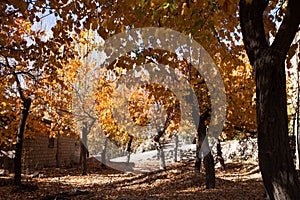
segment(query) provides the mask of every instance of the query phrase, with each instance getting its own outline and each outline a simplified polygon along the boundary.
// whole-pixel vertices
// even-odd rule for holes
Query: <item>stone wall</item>
[[[80,147],[79,143],[73,137],[69,136],[59,136],[54,139],[49,139],[49,137],[45,135],[39,135],[32,139],[25,139],[23,145],[23,153],[22,162],[24,170],[29,169],[37,169],[45,167],[51,167],[58,166],[56,167],[70,166],[79,162],[80,151]]]

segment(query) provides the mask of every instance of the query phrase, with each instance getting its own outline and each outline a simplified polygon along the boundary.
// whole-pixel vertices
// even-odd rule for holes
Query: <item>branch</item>
[[[211,113],[211,108],[210,108],[208,109],[204,112],[204,113],[200,115],[200,120],[204,122],[208,119]]]
[[[90,133],[91,129],[93,126],[96,120],[97,119],[93,117],[92,120],[91,124],[90,124],[88,128],[87,126],[87,133]]]
[[[238,126],[233,125],[233,128],[238,131],[245,133],[249,133],[255,135],[253,134],[257,134],[257,131],[253,130],[246,129]]]
[[[18,77],[18,76],[14,70],[13,73],[13,74],[16,80],[17,85],[17,89],[19,93],[20,97],[24,103],[25,101],[26,103],[26,99],[23,93],[23,89],[22,89],[20,81]],[[8,67],[12,69],[12,67],[10,65],[7,57],[5,57],[6,63]]]
[[[300,19],[300,14],[299,10],[300,6],[300,1],[298,0],[289,0],[288,3],[284,18],[281,24],[277,33],[274,41],[271,47],[277,51],[281,52],[281,55],[286,55],[288,52],[291,44],[295,36],[299,29]]]
[[[94,111],[92,110],[94,109],[90,110],[90,112],[86,111],[86,109],[84,107],[84,101],[81,97],[80,92],[79,94],[79,90],[75,90],[77,89],[71,84],[72,89],[76,92],[78,98],[79,98],[81,106],[81,110],[84,111],[82,112],[92,119],[94,119],[94,117],[89,113],[91,112]]]
[[[21,72],[23,71],[17,72],[12,72],[15,73],[17,75],[26,75],[30,77],[30,78],[34,80],[35,84],[37,82],[36,77],[32,74],[28,71],[31,71],[31,70],[27,71],[25,71]]]
[[[254,135],[257,134],[257,130],[253,129],[254,130],[250,130],[246,128],[238,126],[233,124],[229,121],[227,121],[224,123],[230,125],[234,128],[232,129],[239,131],[243,133],[249,133]]]
[[[249,4],[249,1],[245,0],[240,0],[239,7],[240,5],[240,18],[241,28],[243,36],[243,39],[246,51],[250,61],[250,64],[253,66],[255,58],[259,52],[259,49],[269,47],[265,34],[263,19],[263,13],[267,6],[268,6],[269,0],[253,0]]]

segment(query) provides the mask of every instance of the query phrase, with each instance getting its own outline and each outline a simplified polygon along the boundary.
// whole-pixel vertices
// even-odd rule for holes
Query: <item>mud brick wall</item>
[[[56,141],[54,141],[58,144],[56,144],[55,145],[59,144],[59,150],[57,154],[59,166],[69,166],[76,163],[79,163],[80,155],[80,144],[74,140],[74,138],[63,136],[61,136],[58,142]]]
[[[54,139],[49,139],[49,137],[45,135],[39,135],[32,139],[25,139],[23,145],[23,153],[22,162],[24,170],[29,169],[39,169],[45,167],[52,167],[56,166],[59,167],[70,166],[79,162],[80,146],[73,137],[61,136]]]

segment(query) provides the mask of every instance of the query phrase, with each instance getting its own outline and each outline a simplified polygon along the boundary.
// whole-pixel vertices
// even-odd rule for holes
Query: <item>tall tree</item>
[[[300,199],[300,186],[291,155],[289,151],[287,107],[286,92],[285,59],[297,31],[299,31],[300,15],[299,9],[300,7],[300,1],[294,0],[289,0],[285,9],[285,15],[272,44],[270,44],[266,37],[266,33],[263,15],[265,10],[271,1],[251,0],[240,0],[240,20],[245,48],[251,64],[255,73],[256,87],[257,117],[258,135],[259,163],[265,187],[270,199]]]
[[[96,122],[95,106],[94,89],[95,85],[93,85],[91,80],[93,76],[93,71],[94,66],[93,61],[89,59],[89,55],[93,50],[94,46],[96,45],[93,36],[93,32],[89,30],[90,31],[83,31],[79,34],[77,39],[78,41],[74,37],[78,53],[78,58],[74,60],[72,64],[72,68],[69,72],[71,75],[75,70],[77,74],[73,77],[72,75],[68,77],[69,83],[73,89],[73,99],[72,112],[74,119],[78,126],[77,128],[81,129],[80,136],[81,141],[80,142],[80,162],[82,166],[82,175],[87,175],[87,166],[86,159],[88,156],[87,138],[89,133],[93,130],[94,123]]]
[[[26,97],[21,86],[21,83],[18,76],[14,70],[13,74],[15,78],[17,85],[18,92],[22,102],[23,107],[21,112],[21,116],[19,124],[16,135],[17,138],[16,143],[15,153],[14,166],[14,171],[15,173],[14,178],[14,182],[17,186],[21,184],[21,169],[22,161],[21,163],[22,156],[22,152],[23,140],[26,122],[29,112],[31,105],[31,101],[33,100],[29,97]],[[10,66],[9,62],[6,56],[6,63],[9,68]]]
[[[13,114],[19,122],[14,124],[10,123],[10,127],[0,131],[14,139],[10,141],[16,141],[15,150],[16,148],[15,159],[15,171],[14,182],[17,186],[21,184],[21,171],[22,145],[25,131],[33,133],[43,127],[45,134],[52,130],[42,125],[42,119],[47,115],[55,123],[63,120],[54,120],[60,118],[58,110],[68,106],[65,100],[68,96],[60,95],[61,100],[58,101],[57,95],[62,89],[66,89],[63,80],[62,66],[67,63],[68,58],[72,57],[72,54],[68,54],[68,47],[60,43],[56,39],[46,40],[42,39],[44,35],[42,31],[34,31],[32,27],[33,25],[34,9],[29,11],[27,2],[21,1],[16,4],[3,2],[0,3],[1,13],[0,11],[1,30],[0,35],[1,39],[0,44],[0,79],[4,86],[2,95],[7,98],[4,103],[14,109],[11,110],[7,109],[1,109],[1,114],[4,113],[8,116]],[[9,130],[16,130],[16,134],[14,137]],[[0,137],[0,140],[6,140],[6,137]],[[32,123],[27,123],[29,118]],[[62,128],[63,126],[55,126]]]

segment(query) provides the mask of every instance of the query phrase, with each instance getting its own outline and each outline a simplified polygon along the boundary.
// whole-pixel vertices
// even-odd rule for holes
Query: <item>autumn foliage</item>
[[[153,63],[167,66],[176,73],[176,78],[186,80],[196,94],[197,102],[193,102],[199,111],[198,117],[211,111],[210,93],[204,79],[191,62],[178,54],[159,49],[145,48],[141,45],[121,56],[107,66],[99,66],[100,56],[94,59],[100,46],[113,35],[126,32],[134,28],[151,27],[163,27],[175,30],[193,39],[203,46],[215,63],[222,78],[226,89],[226,119],[221,139],[230,139],[253,136],[257,136],[256,108],[257,104],[256,84],[253,69],[255,62],[255,53],[243,35],[240,21],[239,2],[247,6],[254,5],[259,1],[251,0],[193,0],[181,1],[159,0],[129,0],[105,1],[101,0],[55,1],[42,0],[38,1],[0,1],[0,148],[22,144],[22,138],[31,138],[38,134],[45,134],[52,138],[60,134],[80,136],[84,133],[88,134],[98,132],[121,146],[127,143],[133,137],[147,139],[135,134],[137,126],[146,127],[151,125],[157,131],[164,130],[164,134],[171,136],[183,128],[187,133],[191,127],[180,120],[185,113],[192,113],[192,110],[182,110],[183,106],[174,92],[162,84],[148,84],[146,79],[151,71],[138,67]],[[293,0],[287,1],[268,1],[261,14],[261,31],[264,36],[264,44],[270,47],[285,16],[285,12],[290,10],[288,2],[295,2]],[[128,81],[132,83],[138,80],[143,83],[137,88],[127,88],[117,82],[130,71],[138,72],[140,77]],[[299,41],[295,41],[284,56],[287,68],[293,68],[292,60],[299,49]],[[175,84],[169,75],[163,83]],[[203,124],[209,126],[209,115]],[[182,96],[188,98],[190,94],[182,92]],[[290,114],[295,114],[297,109],[291,109]],[[117,119],[124,119],[121,126]],[[296,91],[291,84],[287,87]],[[288,96],[295,96],[293,91]],[[121,89],[122,93],[114,94]],[[129,96],[127,104],[125,97]],[[290,72],[286,75],[291,76]]]

